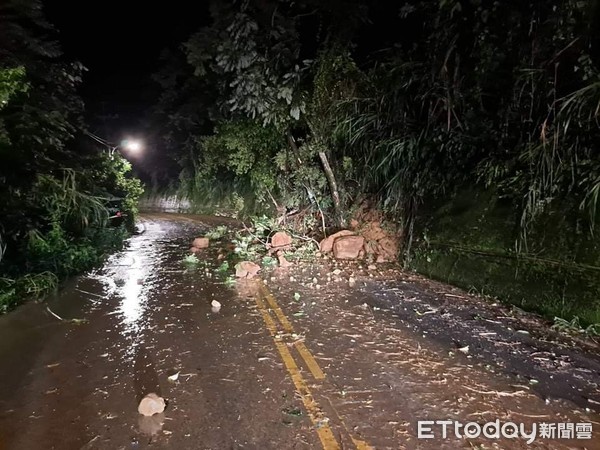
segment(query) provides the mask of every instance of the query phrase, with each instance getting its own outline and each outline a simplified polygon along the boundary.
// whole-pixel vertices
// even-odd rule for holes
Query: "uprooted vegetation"
[[[600,245],[594,229],[597,220],[600,167],[597,151],[599,86],[597,7],[593,1],[552,1],[543,8],[531,0],[519,4],[451,1],[437,2],[342,2],[343,6],[309,1],[289,2],[214,4],[211,22],[186,40],[180,53],[172,53],[156,78],[163,88],[156,119],[164,129],[166,147],[176,154],[181,168],[180,195],[190,200],[195,208],[224,209],[244,217],[260,214],[291,219],[298,234],[329,233],[349,228],[352,213],[365,198],[374,199],[377,208],[393,216],[399,230],[398,253],[405,267],[542,313],[548,317],[578,318],[587,324],[600,322],[600,287],[594,279],[600,265]],[[385,43],[367,39],[372,22],[390,33]],[[190,110],[201,120],[181,121]],[[176,80],[167,75],[175,66],[182,76]],[[401,38],[394,33],[401,29],[412,30]]]
[[[202,252],[209,248],[217,252],[216,258],[221,264],[214,270],[218,273],[225,274],[231,273],[240,267],[240,263],[249,262],[265,268],[275,267],[288,259],[292,261],[313,261],[318,255],[319,243],[312,238],[295,234],[290,230],[284,231],[275,220],[262,216],[252,220],[251,224],[240,229],[223,226],[215,227],[200,237],[195,238],[190,249],[190,254],[183,259],[185,263],[199,264],[202,259]],[[193,245],[206,242],[202,248]]]
[[[221,248],[216,258],[233,267],[239,262],[244,261],[258,262],[263,267],[285,266],[292,262],[313,261],[319,258],[346,260],[361,260],[367,263],[395,262],[398,256],[399,244],[398,230],[392,227],[388,227],[377,220],[362,223],[352,218],[350,229],[345,229],[323,237],[318,230],[313,230],[308,234],[299,234],[290,222],[284,223],[282,218],[270,219],[266,216],[252,218],[250,224],[238,229],[229,229],[224,226],[213,228],[202,236],[194,239],[190,250],[191,254],[184,260],[193,261],[203,248],[209,247],[209,242],[218,241]],[[366,214],[361,209],[355,217],[368,218],[380,218],[381,216],[372,211]]]
[[[273,284],[272,289],[295,289],[292,294],[286,294],[299,306],[314,302],[319,296],[336,289],[355,288],[362,293],[376,285],[377,292],[384,292],[396,283],[400,287],[410,279],[409,290],[419,286],[430,286],[428,296],[406,300],[394,306],[404,310],[410,319],[419,321],[426,315],[435,314],[435,321],[448,319],[448,308],[436,306],[436,302],[447,302],[449,297],[457,311],[472,308],[502,317],[516,318],[539,332],[554,336],[559,341],[570,342],[588,348],[596,348],[600,334],[600,329],[597,324],[585,325],[577,317],[569,321],[556,316],[553,322],[509,304],[504,305],[496,298],[477,292],[469,293],[431,281],[417,275],[404,272],[397,258],[384,262],[378,259],[377,255],[365,251],[374,241],[363,238],[361,231],[369,236],[374,230],[371,222],[361,227],[353,220],[356,230],[342,230],[319,241],[313,237],[297,235],[291,229],[284,230],[276,219],[269,219],[264,217],[254,218],[242,227],[229,228],[222,226],[210,230],[195,241],[211,236],[215,237],[206,248],[193,250],[183,261],[188,269],[202,271],[232,288],[240,289],[239,279],[257,278],[268,284]],[[329,239],[344,241],[347,236],[361,237],[363,244],[353,257],[347,258],[347,249],[343,247],[341,255],[334,252]],[[371,210],[365,217],[372,218],[381,216]],[[425,307],[414,308],[415,302],[422,302]],[[433,301],[430,297],[435,293],[443,294]],[[476,314],[468,320],[482,319]],[[457,320],[467,313],[462,313],[452,319]],[[293,314],[303,315],[302,309]]]

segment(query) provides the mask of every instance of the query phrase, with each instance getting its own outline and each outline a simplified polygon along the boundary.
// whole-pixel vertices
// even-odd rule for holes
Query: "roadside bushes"
[[[106,254],[122,247],[124,240],[128,237],[133,226],[136,212],[135,206],[141,190],[140,181],[127,178],[128,163],[107,161],[104,167],[100,162],[93,172],[63,169],[61,178],[47,174],[39,175],[28,191],[21,192],[21,203],[14,205],[25,220],[21,221],[11,220],[15,215],[6,214],[1,224],[2,248],[2,258],[0,262],[0,313],[29,297],[40,297],[57,287],[59,280],[88,269],[100,263]],[[118,227],[111,227],[108,222],[108,214],[103,201],[108,192],[109,185],[112,191],[124,196],[123,209],[128,222]],[[82,185],[87,185],[95,191],[96,195],[82,190]]]
[[[127,214],[126,227],[132,231],[137,201],[142,190],[140,182],[129,175],[130,165],[119,156],[112,157],[85,141],[76,140],[83,134],[83,103],[77,91],[84,68],[80,63],[66,61],[53,37],[56,30],[45,20],[41,1],[6,0],[0,9],[0,312],[29,297],[39,297],[55,287],[62,278],[96,265],[107,252],[121,245],[127,234],[125,229],[108,227],[105,200],[116,196],[123,199],[123,212]]]
[[[129,234],[123,226],[114,228],[102,227],[88,229],[79,237],[70,236],[61,225],[55,222],[51,224],[51,228],[48,232],[31,236],[23,252],[27,271],[31,273],[50,272],[61,278],[74,274],[98,264],[107,252],[121,247],[124,240]]]

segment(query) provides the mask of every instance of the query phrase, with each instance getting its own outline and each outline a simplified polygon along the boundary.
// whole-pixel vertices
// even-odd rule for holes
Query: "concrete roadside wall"
[[[452,201],[443,203],[423,212],[417,219],[413,249],[412,268],[428,277],[443,281],[477,293],[492,296],[522,308],[542,313],[550,319],[554,316],[569,319],[577,317],[587,324],[600,323],[600,233],[591,234],[585,222],[585,212],[569,209],[557,202],[532,224],[528,234],[527,247],[516,253],[515,246],[519,231],[520,212],[512,202],[502,201],[494,193],[469,190],[458,195]]]
[[[138,207],[140,212],[155,212],[178,213],[188,213],[192,212],[192,207],[191,203],[188,199],[180,197],[176,195],[154,194],[145,195],[139,199]]]

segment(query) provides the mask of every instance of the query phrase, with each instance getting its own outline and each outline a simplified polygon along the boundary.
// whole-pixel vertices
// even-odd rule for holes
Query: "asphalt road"
[[[155,215],[142,217],[143,233],[132,237],[127,248],[109,258],[103,267],[70,281],[46,303],[29,303],[0,318],[0,449],[256,449],[547,448],[600,448],[600,422],[596,402],[600,374],[593,349],[579,352],[546,342],[544,352],[516,354],[502,330],[518,331],[489,316],[489,330],[483,320],[474,325],[452,309],[469,302],[449,287],[443,311],[431,296],[440,286],[429,286],[392,268],[373,277],[366,269],[347,263],[334,272],[330,262],[303,264],[261,272],[260,278],[228,284],[216,273],[218,246],[213,246],[200,255],[201,264],[191,267],[182,263],[192,239],[222,220],[214,218]],[[480,425],[493,421],[522,423],[528,433],[536,425],[539,433],[530,445],[521,437],[507,438],[455,436],[455,423],[475,422]],[[166,399],[166,412],[147,418],[136,412],[140,399],[151,391]],[[566,353],[571,367],[563,369],[556,384],[552,367],[545,372],[526,370],[543,360],[554,361]],[[492,352],[480,342],[500,333],[509,350]],[[422,425],[421,434],[434,434],[430,439],[418,438],[418,421],[452,420],[443,439],[442,424]],[[555,424],[555,439],[540,437],[540,423]],[[481,340],[460,342],[466,330],[474,330]],[[461,322],[462,335],[451,325],[450,316]],[[526,339],[544,340],[533,333],[516,333]],[[222,305],[219,311],[210,305],[214,299]]]

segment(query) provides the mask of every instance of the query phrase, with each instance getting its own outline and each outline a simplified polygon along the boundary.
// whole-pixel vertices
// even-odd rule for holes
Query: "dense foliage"
[[[0,6],[0,312],[29,295],[41,295],[67,275],[80,271],[98,262],[105,252],[122,244],[126,230],[108,227],[106,198],[116,196],[124,198],[124,206],[132,221],[137,198],[142,193],[139,182],[126,176],[131,167],[119,157],[112,158],[90,145],[89,141],[74,139],[83,129],[83,104],[76,91],[83,69],[81,65],[64,61],[57,43],[50,39],[54,29],[44,19],[39,1],[34,0],[10,0]]]
[[[489,3],[473,0],[448,0],[437,2],[399,2],[394,6],[338,2],[326,5],[310,2],[214,2],[212,24],[196,33],[183,45],[183,54],[173,56],[165,70],[179,67],[178,75],[170,78],[157,109],[167,118],[166,130],[172,147],[182,160],[188,178],[192,169],[203,173],[203,181],[212,178],[206,171],[216,160],[237,179],[251,171],[240,171],[239,162],[273,169],[262,185],[255,176],[246,195],[257,195],[266,207],[267,189],[285,204],[307,202],[316,197],[324,202],[324,209],[336,206],[336,194],[346,212],[357,182],[361,191],[378,193],[386,205],[408,211],[429,196],[448,195],[465,182],[493,187],[518,201],[522,236],[526,238],[527,224],[554,198],[566,194],[576,198],[573,204],[590,212],[590,226],[595,219],[599,163],[593,144],[597,138],[598,74],[595,63],[594,2],[576,1]],[[221,151],[231,152],[231,141],[245,141],[245,134],[252,127],[268,129],[258,151],[245,144],[224,159]],[[389,38],[374,49],[368,38],[370,17],[368,11]],[[289,178],[299,170],[307,172],[299,183]],[[272,178],[279,174],[276,193]]]
[[[213,3],[212,21],[184,42],[180,52],[172,52],[158,78],[164,90],[157,109],[172,155],[181,162],[184,193],[205,203],[217,203],[235,197],[237,206],[278,212],[299,208],[324,215],[328,223],[342,227],[356,203],[366,195],[377,198],[383,209],[394,215],[404,228],[406,261],[410,261],[412,237],[426,241],[425,213],[434,206],[451,201],[458,192],[487,192],[502,205],[509,225],[512,243],[507,250],[521,255],[539,251],[535,225],[558,215],[567,218],[556,232],[573,236],[561,250],[563,259],[578,261],[577,241],[592,238],[598,213],[600,187],[599,126],[600,92],[598,6],[591,0],[565,0],[505,2],[458,0],[384,2],[249,0]]]

